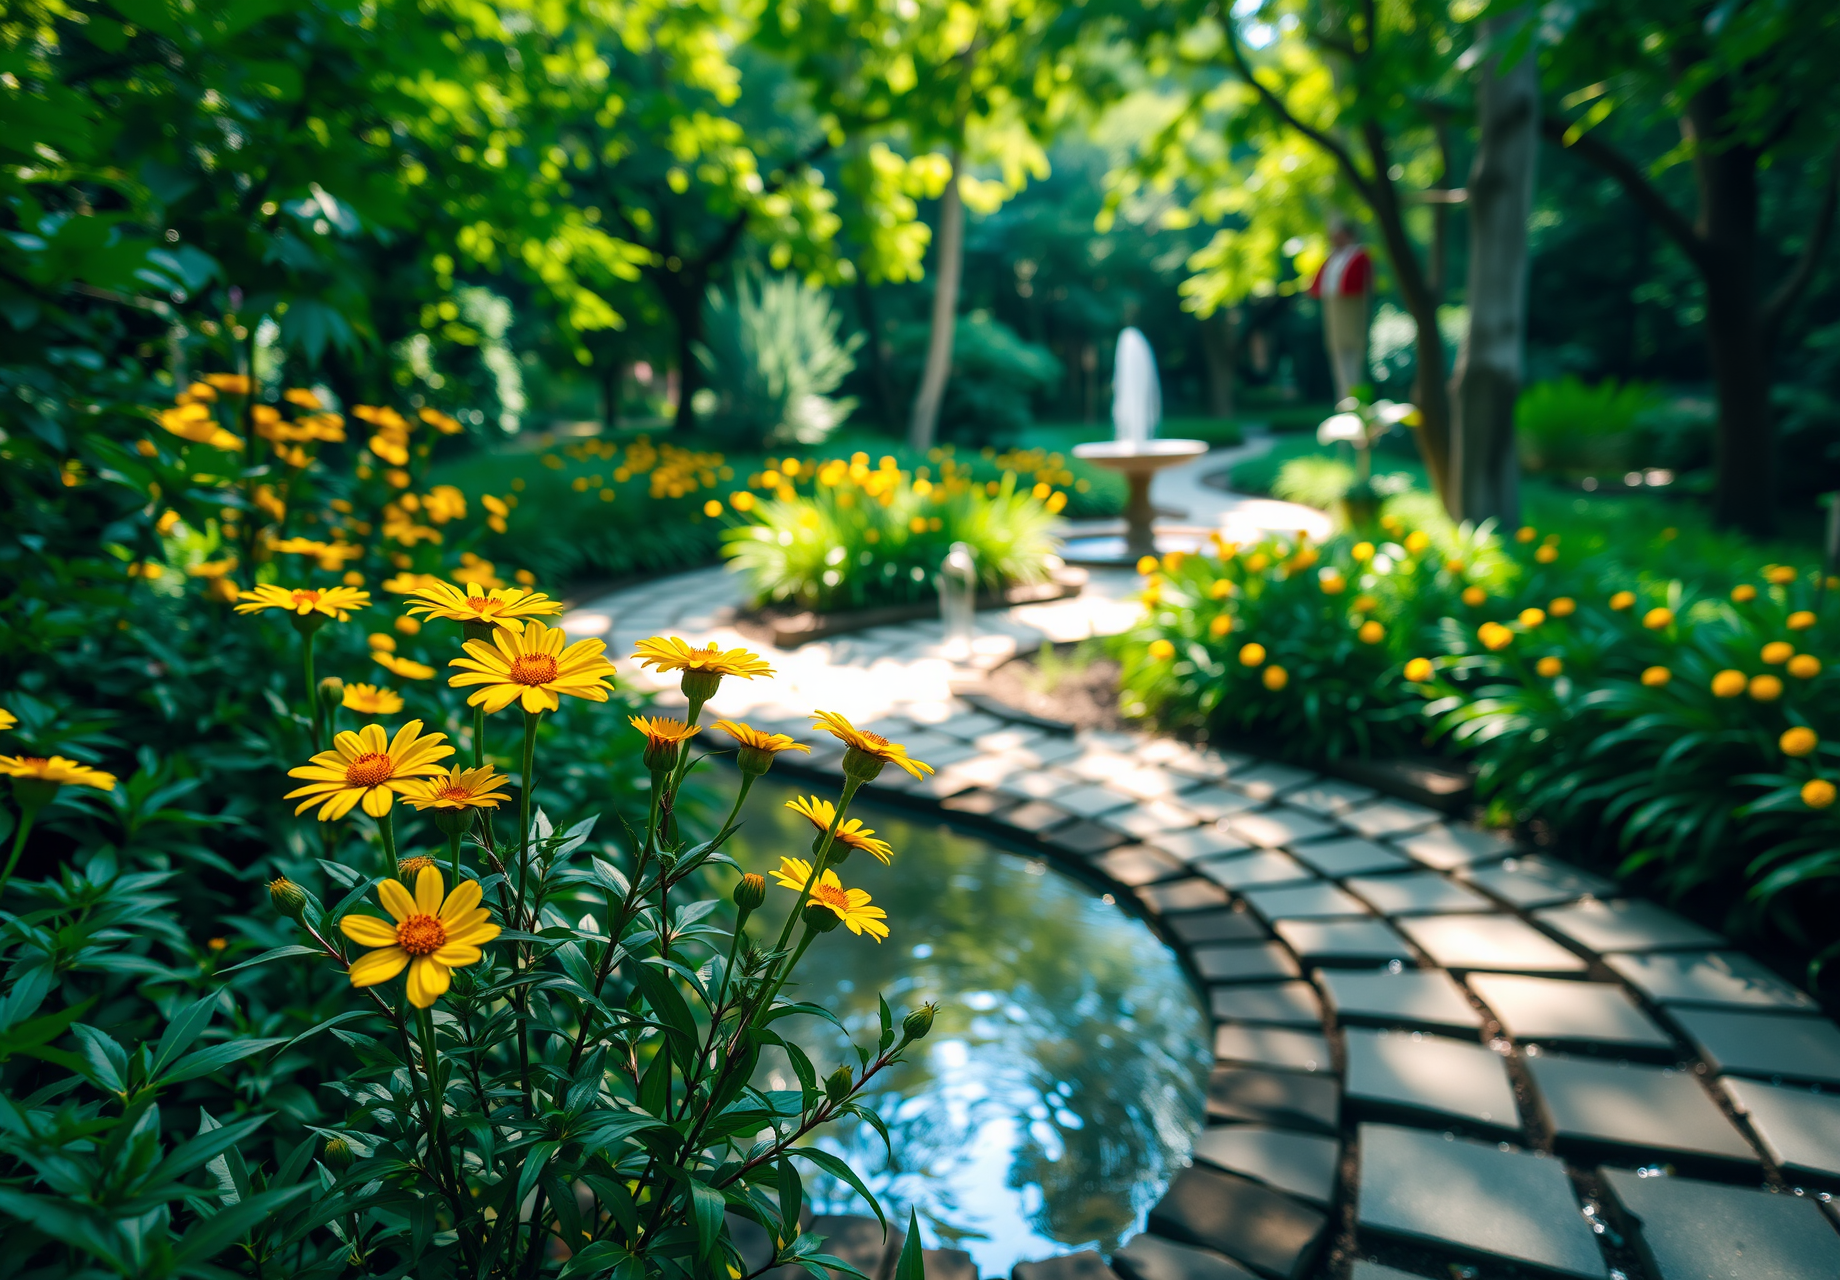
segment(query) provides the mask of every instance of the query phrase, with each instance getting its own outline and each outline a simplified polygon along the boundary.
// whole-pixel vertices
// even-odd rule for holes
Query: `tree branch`
[[[1840,201],[1840,148],[1836,148],[1830,160],[1827,176],[1814,222],[1802,249],[1789,273],[1761,306],[1759,318],[1766,346],[1771,343],[1788,312],[1812,280],[1818,261],[1825,249],[1832,231],[1837,205]]]
[[[1541,119],[1541,131],[1546,138],[1579,155],[1616,180],[1626,193],[1680,248],[1702,272],[1710,265],[1707,247],[1689,220],[1675,209],[1629,158],[1591,133],[1585,133],[1569,143],[1565,138],[1570,125],[1564,120],[1548,116]]]
[[[1230,54],[1240,75],[1283,122],[1308,138],[1334,158],[1365,201],[1371,205],[1374,197],[1369,181],[1358,169],[1351,154],[1341,144],[1324,132],[1306,124],[1293,114],[1283,102],[1256,77],[1240,46],[1232,14],[1227,12],[1222,14],[1222,24]]]

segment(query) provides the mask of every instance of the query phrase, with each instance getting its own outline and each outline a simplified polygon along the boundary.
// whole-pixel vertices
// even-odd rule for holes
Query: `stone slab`
[[[1124,775],[1140,767],[1139,762],[1126,754],[1100,749],[1087,751],[1077,758],[1061,766],[1065,771],[1093,783],[1102,783],[1110,778]]]
[[[1320,1026],[1322,1019],[1320,1001],[1313,987],[1301,980],[1281,983],[1212,988],[1208,993],[1210,1009],[1216,1019],[1313,1028]]]
[[[1288,854],[1273,850],[1262,850],[1257,852],[1207,860],[1195,864],[1195,870],[1224,887],[1238,891],[1254,888],[1306,882],[1316,878],[1313,872]]]
[[[1319,1033],[1274,1027],[1224,1023],[1215,1028],[1213,1049],[1216,1059],[1309,1072],[1327,1072],[1333,1069],[1328,1041]]]
[[[1438,964],[1453,969],[1545,973],[1584,972],[1587,962],[1518,918],[1506,915],[1452,915],[1407,918],[1399,921],[1399,928]]]
[[[1330,882],[1318,881],[1313,883],[1295,886],[1247,890],[1242,895],[1252,909],[1267,920],[1292,919],[1321,919],[1355,917],[1370,917],[1371,913],[1365,903]]]
[[[1054,794],[1053,801],[1056,806],[1079,817],[1094,818],[1113,811],[1131,806],[1136,802],[1133,797],[1103,786],[1089,785],[1077,787]]]
[[[1021,800],[1046,800],[1057,794],[1070,790],[1079,785],[1077,780],[1052,772],[1033,770],[1014,774],[997,784],[997,790]]]
[[[1584,896],[1606,896],[1616,891],[1614,882],[1578,869],[1558,860],[1539,855],[1509,857],[1496,864],[1466,866],[1458,871],[1471,883],[1513,906],[1526,910],[1569,902]]]
[[[995,817],[1018,805],[1016,798],[987,789],[975,788],[954,795],[942,801],[940,807],[947,811],[982,817]]]
[[[811,1233],[824,1236],[823,1251],[848,1263],[873,1280],[888,1280],[904,1243],[904,1233],[891,1227],[886,1233],[876,1218],[863,1215],[820,1215],[812,1218],[807,1230]],[[844,1273],[832,1272],[836,1280],[842,1280]]]
[[[1324,876],[1335,878],[1358,875],[1369,875],[1413,868],[1419,865],[1389,846],[1358,838],[1309,842],[1300,846],[1294,852],[1298,859]]]
[[[1815,1001],[1750,957],[1736,952],[1704,952],[1612,955],[1604,958],[1607,965],[1652,1000],[1662,1004],[1699,1004],[1719,1006],[1815,1010]]]
[[[1217,826],[1203,826],[1162,832],[1146,837],[1146,842],[1186,862],[1249,851],[1251,846]]]
[[[1355,1262],[1349,1274],[1349,1280],[1425,1280],[1422,1276],[1416,1275],[1379,1263],[1363,1259]]]
[[[1229,774],[1231,785],[1258,800],[1270,801],[1287,791],[1315,782],[1319,776],[1306,770],[1264,761]]]
[[[1147,1224],[1151,1232],[1179,1242],[1212,1249],[1244,1264],[1260,1274],[1280,1280],[1300,1280],[1313,1261],[1327,1222],[1325,1214],[1265,1185],[1197,1165],[1176,1174],[1163,1198],[1150,1210]]]
[[[1441,822],[1445,816],[1441,811],[1395,799],[1386,799],[1361,806],[1338,816],[1342,825],[1365,837],[1376,838],[1399,835],[1424,829]]]
[[[1669,911],[1655,903],[1634,899],[1612,900],[1590,899],[1566,906],[1542,909],[1533,913],[1533,918],[1546,928],[1594,952],[1640,952],[1717,947],[1725,941],[1719,935]]]
[[[1127,1280],[1254,1280],[1256,1274],[1214,1251],[1174,1242],[1153,1234],[1142,1234],[1133,1238],[1115,1252],[1111,1260],[1112,1269]]]
[[[1624,1213],[1638,1224],[1640,1251],[1651,1274],[1659,1280],[1803,1280],[1840,1275],[1840,1237],[1812,1199],[1657,1174],[1645,1177],[1635,1171],[1604,1169],[1599,1176]]]
[[[1157,767],[1141,765],[1105,779],[1105,785],[1143,801],[1167,799],[1194,787],[1193,780]]]
[[[1262,802],[1219,786],[1205,786],[1181,794],[1174,802],[1195,815],[1199,820],[1211,822],[1256,809]]]
[[[1518,1132],[1520,1122],[1512,1085],[1502,1056],[1482,1045],[1423,1033],[1350,1028],[1345,1032],[1345,1096],[1360,1110],[1400,1110],[1456,1118],[1492,1128]]]
[[[1186,869],[1180,861],[1152,848],[1140,845],[1118,848],[1093,858],[1092,865],[1110,878],[1130,888],[1187,875]]]
[[[1042,834],[1073,820],[1072,815],[1042,800],[1031,800],[1005,812],[1002,820],[1006,825],[1022,831],[1034,834]]]
[[[1483,1016],[1466,998],[1458,984],[1441,970],[1363,971],[1324,969],[1316,974],[1339,1021],[1346,1023],[1366,1023],[1479,1030]]]
[[[1275,942],[1256,942],[1233,945],[1219,945],[1193,948],[1189,953],[1197,971],[1203,979],[1211,983],[1265,982],[1300,977],[1297,961],[1288,949]]]
[[[1444,825],[1432,827],[1396,841],[1401,850],[1420,863],[1438,870],[1450,870],[1480,862],[1497,861],[1513,851],[1513,841],[1506,836],[1464,825]]]
[[[1012,1280],[1117,1280],[1116,1274],[1107,1266],[1099,1253],[1091,1249],[1038,1261],[1017,1263],[1012,1272]]]
[[[1049,846],[1078,857],[1094,857],[1126,843],[1128,838],[1114,829],[1086,819],[1079,819],[1073,822],[1054,827],[1041,837]]]
[[[1274,926],[1281,939],[1307,962],[1333,964],[1380,963],[1396,960],[1406,963],[1412,962],[1411,948],[1403,937],[1384,921],[1372,918],[1356,920],[1284,920]]]
[[[1528,1055],[1523,1059],[1535,1082],[1545,1116],[1561,1147],[1591,1151],[1617,1147],[1641,1155],[1670,1153],[1755,1164],[1757,1156],[1691,1072],[1548,1054]]]
[[[1138,804],[1104,814],[1100,820],[1106,825],[1139,839],[1147,839],[1163,832],[1180,830],[1194,827],[1197,821],[1196,817],[1173,803],[1158,800]]]
[[[1192,878],[1146,886],[1137,890],[1137,896],[1147,909],[1160,914],[1207,910],[1227,906],[1230,901],[1229,895],[1218,885],[1207,880]]]
[[[1560,1161],[1529,1152],[1418,1130],[1370,1123],[1360,1126],[1359,1230],[1456,1248],[1566,1276],[1603,1280],[1608,1271]]]
[[[1323,778],[1285,793],[1285,803],[1325,817],[1331,817],[1378,798],[1380,793],[1372,788],[1337,779]]]
[[[1206,1114],[1210,1121],[1246,1122],[1332,1134],[1337,1132],[1340,1108],[1340,1087],[1333,1075],[1219,1066],[1211,1072],[1207,1083]]]
[[[969,1251],[955,1249],[923,1249],[920,1253],[925,1280],[979,1280],[977,1267]]]
[[[1490,1007],[1509,1035],[1519,1042],[1566,1042],[1625,1046],[1672,1051],[1675,1041],[1643,1011],[1620,985],[1518,975],[1477,973],[1467,977],[1468,986]]]
[[[1269,937],[1267,930],[1248,912],[1225,909],[1174,916],[1167,922],[1170,929],[1186,944],[1196,946],[1212,943],[1259,940]]]
[[[1347,880],[1345,886],[1385,915],[1427,914],[1488,911],[1493,905],[1488,898],[1434,871],[1418,871],[1399,875],[1358,877]]]
[[[1325,1205],[1333,1198],[1338,1174],[1340,1142],[1333,1138],[1249,1125],[1207,1127],[1195,1136],[1194,1153],[1195,1159],[1261,1182],[1316,1204]]]
[[[1840,1094],[1817,1092],[1805,1087],[1771,1084],[1727,1076],[1719,1082],[1736,1110],[1747,1115],[1752,1127],[1771,1159],[1788,1171],[1840,1179]]]
[[[1259,848],[1275,848],[1335,834],[1338,830],[1335,826],[1303,811],[1279,807],[1234,815],[1226,820],[1227,830]]]
[[[1716,1071],[1746,1075],[1840,1084],[1840,1029],[1824,1018],[1776,1012],[1678,1007],[1669,1011]]]

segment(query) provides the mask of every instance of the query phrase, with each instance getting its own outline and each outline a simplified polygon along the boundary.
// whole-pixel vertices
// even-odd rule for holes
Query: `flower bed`
[[[1445,525],[1412,531],[1394,515],[1380,538],[1339,537],[1322,546],[1275,541],[1144,563],[1146,619],[1121,642],[1124,710],[1204,734],[1257,736],[1267,748],[1299,760],[1438,747],[1467,755],[1479,765],[1478,791],[1499,821],[1536,819],[1675,895],[1726,895],[1735,928],[1772,921],[1798,950],[1821,957],[1834,950],[1836,931],[1826,910],[1840,863],[1840,824],[1832,807],[1840,774],[1840,690],[1830,669],[1839,583],[1788,565],[1758,565],[1754,577],[1719,593],[1635,572],[1626,555],[1570,553],[1561,536],[1525,527],[1506,540],[1464,534]]]

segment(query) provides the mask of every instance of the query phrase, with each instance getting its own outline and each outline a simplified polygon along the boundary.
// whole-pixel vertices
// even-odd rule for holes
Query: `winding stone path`
[[[781,673],[771,680],[726,683],[710,709],[814,742],[812,758],[783,757],[780,764],[835,777],[842,752],[809,731],[809,708],[836,710],[901,742],[940,771],[922,783],[892,768],[874,785],[878,800],[935,810],[1061,860],[1146,917],[1184,961],[1214,1015],[1216,1060],[1193,1165],[1177,1175],[1140,1236],[1106,1260],[1084,1253],[1018,1266],[1017,1280],[1205,1280],[1546,1275],[1608,1280],[1780,1280],[1840,1276],[1840,1235],[1830,1192],[1840,1191],[1840,1032],[1807,997],[1705,929],[1579,868],[1419,805],[1307,771],[1159,737],[1097,732],[1064,735],[976,710],[959,698],[983,670],[1038,645],[1118,632],[1135,618],[1135,574],[1097,575],[1081,598],[978,615],[982,636],[967,661],[948,659],[937,622],[885,627],[767,655]],[[616,655],[657,632],[761,649],[732,630],[739,585],[718,568],[647,583],[586,604],[563,619],[571,635],[604,634]],[[675,698],[675,686],[621,663],[626,683]]]

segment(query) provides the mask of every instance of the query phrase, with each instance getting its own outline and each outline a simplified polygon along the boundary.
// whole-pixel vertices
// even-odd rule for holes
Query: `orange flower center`
[[[496,612],[503,608],[504,601],[483,597],[473,596],[466,599],[467,606],[477,612]]]
[[[408,953],[415,956],[432,954],[446,944],[447,938],[444,927],[436,917],[417,914],[397,927],[398,944]]]
[[[812,898],[840,914],[848,909],[849,903],[847,891],[841,887],[821,883],[813,888]]]
[[[440,789],[437,793],[437,798],[444,800],[465,801],[472,798],[472,793],[469,788],[461,784],[448,784]]]
[[[393,762],[387,754],[367,753],[357,757],[347,765],[346,779],[349,785],[363,787],[376,787],[388,781],[394,776]]]
[[[889,740],[877,733],[866,731],[859,731],[865,745],[864,750],[876,750],[889,746]]]
[[[542,685],[556,679],[558,672],[558,664],[553,656],[546,654],[526,654],[516,657],[511,664],[509,673],[511,681],[528,686]]]
[[[292,601],[294,606],[312,608],[318,604],[321,594],[318,590],[308,589],[297,589],[292,592]]]

